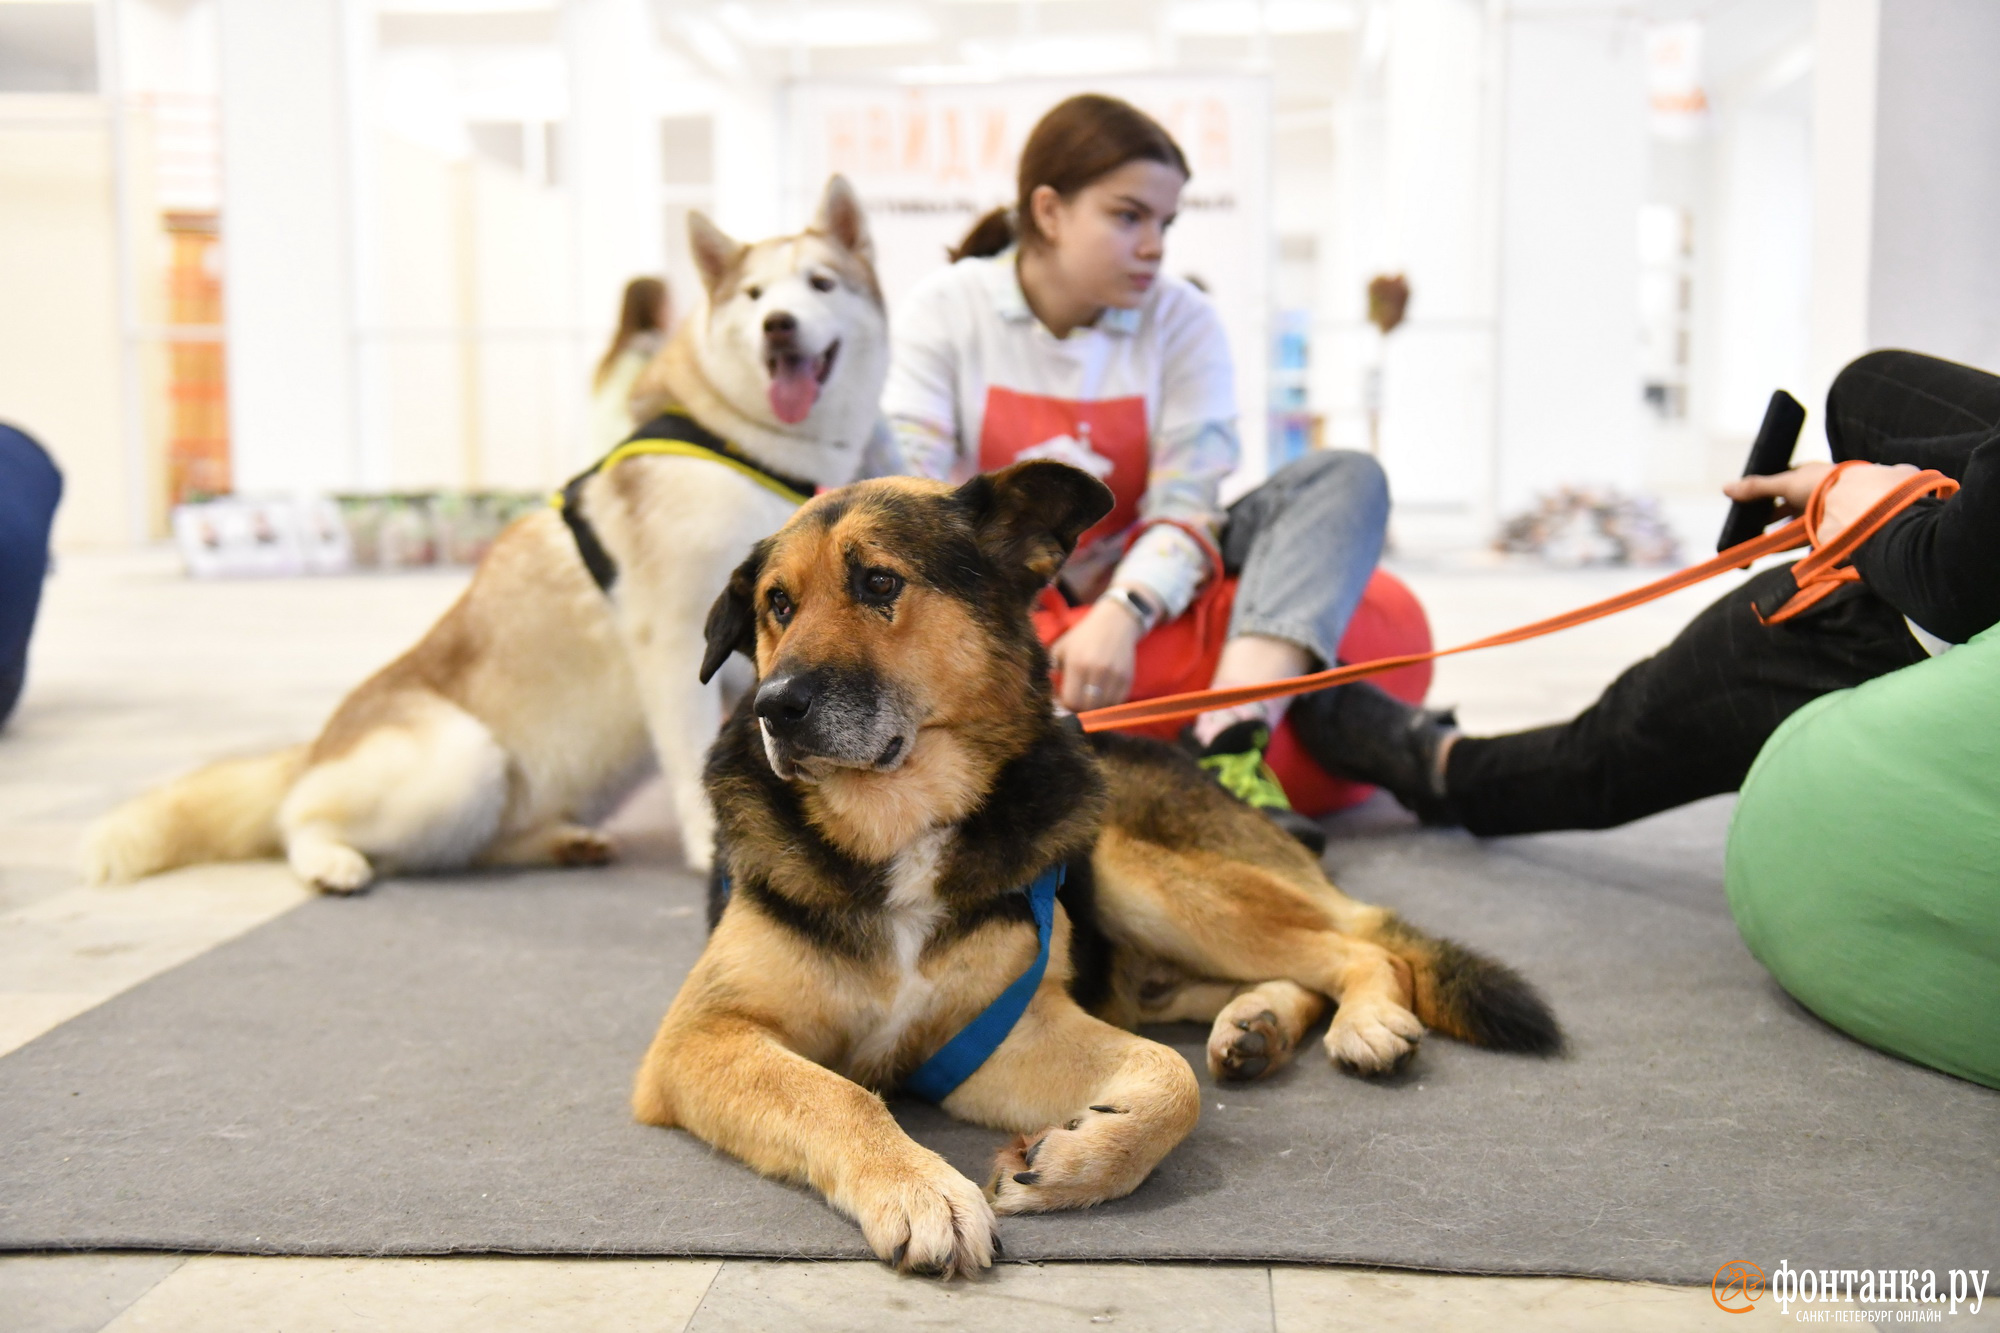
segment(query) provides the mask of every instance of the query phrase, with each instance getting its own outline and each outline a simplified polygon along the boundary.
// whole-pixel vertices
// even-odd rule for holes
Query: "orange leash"
[[[1819,535],[1828,494],[1842,471],[1867,464],[1852,460],[1836,465],[1814,489],[1802,520],[1814,551],[1791,568],[1796,590],[1769,614],[1757,607],[1760,620],[1767,624],[1784,623],[1805,611],[1844,584],[1860,580],[1860,573],[1848,563],[1858,548],[1917,500],[1933,496],[1944,499],[1959,491],[1959,483],[1934,470],[1919,471],[1888,493],[1829,542],[1821,542]]]
[[[1331,687],[1436,658],[1525,641],[1600,619],[1658,599],[1767,556],[1812,543],[1817,549],[1792,568],[1797,588],[1773,614],[1757,613],[1767,623],[1780,623],[1795,616],[1859,575],[1846,562],[1858,547],[1909,506],[1928,495],[1950,496],[1959,484],[1935,471],[1920,472],[1887,494],[1833,540],[1821,546],[1814,538],[1824,517],[1825,497],[1836,477],[1853,463],[1841,463],[1815,486],[1804,516],[1727,550],[1710,559],[1633,590],[1558,615],[1452,647],[1335,667],[1313,674],[1264,683],[1175,694],[1082,712],[1077,717],[1086,733],[1149,723],[1187,719],[1208,711]]]

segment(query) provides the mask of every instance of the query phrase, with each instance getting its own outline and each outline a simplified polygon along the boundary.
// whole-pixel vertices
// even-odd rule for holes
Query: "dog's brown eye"
[[[903,579],[891,572],[877,569],[868,571],[863,575],[862,584],[864,592],[873,598],[886,600],[895,596],[903,585]]]
[[[774,589],[768,594],[767,605],[771,613],[781,625],[788,624],[793,615],[794,609],[791,599],[781,590]]]
[[[809,281],[814,290],[824,293],[833,291],[836,285],[833,279],[822,275],[815,274],[810,277]]]
[[[750,300],[755,301],[760,299],[762,293],[760,287],[756,286],[750,286],[745,289],[745,294]]]

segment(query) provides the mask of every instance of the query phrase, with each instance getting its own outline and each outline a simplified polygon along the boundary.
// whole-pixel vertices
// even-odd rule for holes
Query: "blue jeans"
[[[47,568],[50,530],[62,487],[62,478],[51,459],[35,440],[16,429],[0,423],[0,725],[10,716],[23,687],[29,641]]]
[[[1296,644],[1314,654],[1316,668],[1336,662],[1338,645],[1372,575],[1382,550],[1390,504],[1386,477],[1373,456],[1351,451],[1313,452],[1285,466],[1230,506],[1220,542],[1226,572],[1238,578],[1230,636],[1261,635]]]

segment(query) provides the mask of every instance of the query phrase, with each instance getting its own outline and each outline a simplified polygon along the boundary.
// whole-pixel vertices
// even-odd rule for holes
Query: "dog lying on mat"
[[[1110,491],[1080,469],[1038,460],[952,486],[901,477],[861,483],[811,501],[736,570],[707,619],[706,674],[740,651],[753,657],[759,679],[711,749],[705,780],[717,812],[719,919],[637,1074],[633,1110],[642,1122],[684,1128],[772,1176],[809,1183],[859,1224],[873,1252],[909,1271],[967,1274],[992,1262],[995,1215],[1081,1207],[1130,1193],[1197,1122],[1200,1088],[1181,1055],[1126,1029],[1144,1021],[1213,1020],[1207,1061],[1218,1078],[1255,1078],[1283,1065],[1330,1003],[1337,1007],[1324,1043],[1335,1061],[1364,1074],[1390,1070],[1411,1055],[1426,1026],[1496,1049],[1548,1053],[1562,1043],[1556,1021],[1530,986],[1509,969],[1341,895],[1296,840],[1213,785],[1191,760],[1161,743],[1083,734],[1053,710],[1047,663],[1028,610],[1085,530],[1111,508]],[[984,1191],[899,1129],[879,1093],[914,1090],[960,1118],[1019,1134],[1000,1151]]]

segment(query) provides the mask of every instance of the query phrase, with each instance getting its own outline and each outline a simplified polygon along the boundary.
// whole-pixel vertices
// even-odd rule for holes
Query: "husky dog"
[[[1343,895],[1299,842],[1216,786],[1179,750],[1149,740],[1080,734],[1057,717],[1029,608],[1084,532],[1111,508],[1110,490],[1079,469],[1035,460],[952,487],[908,478],[875,479],[811,501],[736,570],[707,620],[709,673],[738,652],[753,657],[761,683],[738,706],[711,751],[706,778],[720,820],[716,926],[637,1072],[632,1105],[641,1122],[684,1128],[769,1175],[808,1183],[858,1223],[873,1252],[907,1270],[966,1274],[992,1261],[996,1215],[1078,1208],[1130,1193],[1197,1122],[1200,1087],[1180,1054],[1128,1030],[1141,1021],[1210,1021],[1207,1064],[1218,1079],[1258,1079],[1288,1062],[1316,1021],[1334,1009],[1323,1045],[1337,1064],[1370,1075],[1410,1059],[1426,1026],[1493,1049],[1550,1054],[1563,1044],[1557,1021],[1530,985],[1507,967]],[[899,1086],[935,1101],[955,1117],[1018,1135],[998,1150],[984,1190],[902,1131],[879,1095]]]
[[[814,488],[840,487],[866,472],[898,471],[877,407],[888,365],[887,325],[865,220],[849,185],[835,176],[805,232],[743,246],[695,214],[690,239],[707,294],[635,386],[634,409],[677,428],[654,432],[703,446],[628,444],[567,487],[562,508],[525,516],[502,533],[459,600],[416,646],[348,695],[315,741],[263,756],[222,761],[132,800],[103,819],[86,841],[84,874],[94,882],[125,880],[190,863],[283,854],[301,878],[324,892],[356,892],[381,873],[501,865],[600,863],[614,850],[590,822],[612,808],[657,760],[668,781],[688,864],[707,868],[714,821],[700,783],[701,757],[722,719],[725,681],[699,683],[704,613],[753,542],[779,526]]]

